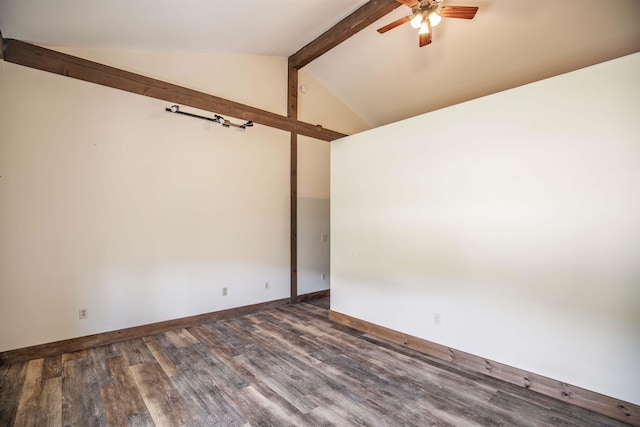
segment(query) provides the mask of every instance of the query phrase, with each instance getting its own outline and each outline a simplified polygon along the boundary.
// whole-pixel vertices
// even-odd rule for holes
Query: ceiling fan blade
[[[418,2],[417,0],[395,0],[398,2],[404,5],[411,7],[415,6]]]
[[[432,32],[430,31],[427,33],[423,34],[419,34],[419,46],[422,47],[427,45],[431,43],[432,41]]]
[[[464,6],[444,6],[441,11],[441,17],[452,18],[473,19],[475,15],[478,10],[478,7]]]
[[[411,16],[406,16],[395,21],[382,27],[377,30],[381,34],[386,32],[411,20]]]

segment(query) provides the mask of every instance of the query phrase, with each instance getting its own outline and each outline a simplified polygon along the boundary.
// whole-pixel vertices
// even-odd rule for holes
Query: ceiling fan
[[[399,19],[376,30],[381,34],[390,30],[407,22],[411,22],[411,26],[419,30],[419,45],[422,47],[432,42],[432,28],[440,23],[441,18],[452,18],[473,19],[479,7],[463,6],[443,6],[443,0],[395,0],[404,5],[411,7],[412,14]]]

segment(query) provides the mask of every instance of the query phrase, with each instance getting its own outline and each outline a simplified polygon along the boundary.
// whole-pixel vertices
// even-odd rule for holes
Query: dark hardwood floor
[[[326,320],[328,301],[313,301],[142,338],[63,355],[0,367],[0,426],[215,426],[328,426],[368,425],[375,426],[498,426],[616,426],[625,424],[477,373],[461,371],[417,352],[388,343]]]
[[[323,298],[319,298],[308,301],[308,303],[313,305],[317,307],[324,308],[322,309],[329,310],[330,308],[330,299],[329,297],[325,297]]]

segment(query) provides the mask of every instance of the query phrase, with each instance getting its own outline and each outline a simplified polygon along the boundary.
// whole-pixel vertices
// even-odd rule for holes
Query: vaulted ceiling
[[[381,125],[632,53],[640,51],[640,0],[445,0],[445,5],[467,5],[480,7],[474,20],[445,19],[435,30],[432,44],[419,49],[417,31],[406,24],[380,36],[375,29],[410,13],[409,7],[402,6],[306,66],[307,70],[372,127]],[[0,0],[0,28],[4,36],[43,45],[107,48],[166,50],[286,56],[294,53],[365,3],[360,0],[129,0]]]

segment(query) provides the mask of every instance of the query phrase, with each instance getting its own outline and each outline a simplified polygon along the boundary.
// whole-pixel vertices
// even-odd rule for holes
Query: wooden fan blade
[[[419,43],[420,47],[426,46],[432,42],[432,39],[431,32],[423,34],[419,34]]]
[[[386,32],[411,20],[411,16],[406,16],[395,21],[382,27],[377,30],[381,34]]]
[[[415,6],[417,4],[417,0],[395,0],[398,2],[404,5],[411,7]]]
[[[454,18],[469,19],[473,19],[475,15],[478,10],[478,7],[462,6],[444,6],[441,11],[441,16],[444,18]]]

